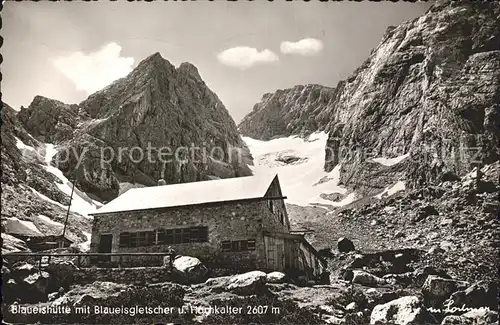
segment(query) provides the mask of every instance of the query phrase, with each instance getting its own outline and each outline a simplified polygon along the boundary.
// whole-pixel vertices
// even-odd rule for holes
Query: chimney
[[[159,179],[158,182],[157,186],[158,184],[158,186],[167,185],[165,180],[163,179]]]

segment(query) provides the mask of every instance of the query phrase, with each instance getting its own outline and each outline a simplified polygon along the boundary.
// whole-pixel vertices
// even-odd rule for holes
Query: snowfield
[[[343,195],[347,194],[347,190],[339,185],[340,166],[336,166],[330,173],[323,170],[326,142],[328,137],[327,133],[321,132],[312,134],[306,139],[295,136],[275,139],[268,141],[257,140],[249,137],[242,137],[254,158],[254,166],[250,166],[255,175],[272,174],[278,174],[283,194],[287,198],[286,202],[302,206],[317,205],[342,206],[355,200],[355,194],[351,193],[339,202],[335,202],[321,198],[320,195],[338,193]]]
[[[34,147],[26,145],[23,141],[16,137],[15,136],[16,142],[16,147],[21,150],[27,150],[31,151],[36,152],[36,149]]]
[[[393,185],[384,189],[384,191],[377,195],[375,197],[379,199],[382,199],[383,196],[391,196],[397,192],[405,190],[406,187],[404,182],[402,181],[398,181]]]
[[[391,166],[395,165],[399,163],[405,159],[409,156],[409,153],[396,157],[392,158],[386,158],[382,157],[371,159],[375,162],[381,164],[385,166]]]
[[[36,218],[40,220],[44,223],[48,225],[50,225],[54,227],[58,227],[62,228],[65,226],[61,223],[56,221],[54,221],[48,217],[44,215],[38,215]]]
[[[57,150],[53,144],[46,143],[45,146],[45,161],[46,165],[44,168],[58,178],[62,183],[56,183],[56,185],[61,191],[71,197],[72,183],[63,175],[62,171],[55,167],[51,165],[52,159],[57,152]],[[90,198],[83,192],[82,192],[75,187],[72,201],[70,211],[78,213],[86,217],[90,217],[87,215],[96,211],[102,204]]]
[[[24,153],[25,152],[36,154],[39,158],[37,161],[43,164],[44,169],[58,178],[61,181],[54,184],[64,193],[69,196],[71,196],[72,184],[64,175],[61,170],[51,165],[51,161],[57,152],[57,148],[52,144],[48,143],[42,144],[42,147],[35,148],[24,143],[23,141],[16,137],[16,147]],[[79,214],[87,218],[92,218],[87,215],[95,211],[103,205],[100,202],[93,200],[85,193],[75,187],[73,198],[71,204],[71,211]],[[61,207],[67,210],[67,206],[53,200],[32,188],[29,188],[37,195],[44,200]]]

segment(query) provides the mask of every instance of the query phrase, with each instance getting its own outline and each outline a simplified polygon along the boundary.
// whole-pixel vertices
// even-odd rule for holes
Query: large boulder
[[[19,300],[19,297],[17,297],[19,293],[19,286],[15,280],[14,279],[10,279],[6,280],[2,279],[2,297],[5,303],[11,303],[17,300]]]
[[[187,283],[199,283],[203,282],[207,279],[209,271],[205,265],[198,259],[194,257],[186,256],[177,256],[173,262],[173,271],[175,275],[179,278],[180,282]]]
[[[354,270],[353,273],[352,283],[360,284],[365,286],[376,287],[387,284],[386,280],[383,279],[364,271],[360,270]]]
[[[498,324],[498,314],[497,312],[485,309],[475,309],[477,310],[472,310],[462,315],[451,315],[447,316],[442,320],[441,325],[489,325]]]
[[[450,297],[450,295],[459,290],[467,287],[468,283],[466,282],[443,278],[436,275],[429,275],[424,283],[422,287],[422,291],[424,298],[425,305],[439,308],[443,302]]]
[[[416,296],[405,296],[389,302],[387,303],[375,306],[371,314],[370,321],[370,325],[384,325],[388,324],[405,325],[410,325],[423,324],[429,319],[429,315],[422,305],[422,301]]]
[[[481,308],[488,307],[494,309],[498,307],[497,303],[498,289],[498,284],[484,281],[480,281],[475,283],[469,287],[465,290],[458,291],[452,294],[449,299],[444,302],[444,305],[449,308],[456,307],[460,307],[465,306],[469,308]]]
[[[20,284],[20,288],[19,297],[21,301],[31,303],[43,301],[47,301],[49,292],[50,278],[49,273],[43,271],[39,272],[33,273],[23,279],[23,280]]]
[[[269,292],[266,286],[266,273],[259,271],[253,271],[237,275],[231,278],[227,284],[226,289],[236,294],[245,296],[250,295],[259,295],[266,294]]]
[[[4,289],[7,290],[10,301],[17,301],[21,303],[34,303],[42,301],[47,301],[47,296],[50,291],[50,288],[52,280],[49,272],[41,271],[36,267],[29,263],[23,262],[18,262],[12,266],[8,275],[9,278]]]
[[[25,277],[38,271],[38,268],[37,268],[33,265],[29,263],[24,262],[20,262],[15,264],[12,268],[12,272],[11,276],[16,278],[20,278]]]
[[[337,243],[337,247],[340,253],[341,252],[345,253],[356,250],[355,249],[355,247],[352,241],[346,238],[342,237],[338,239]]]
[[[442,320],[441,325],[471,325],[473,324],[472,319],[457,315],[448,315]]]
[[[266,282],[269,283],[283,283],[285,280],[286,276],[284,273],[275,271],[275,272],[268,273],[266,276]]]
[[[51,276],[53,284],[56,288],[62,287],[67,289],[73,282],[75,270],[76,272],[79,268],[72,263],[73,262],[67,261],[62,261],[58,263],[53,263],[49,264],[46,268],[47,271]]]

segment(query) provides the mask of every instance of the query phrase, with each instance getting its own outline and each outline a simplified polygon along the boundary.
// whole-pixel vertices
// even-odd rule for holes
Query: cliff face
[[[343,87],[332,88],[319,85],[298,85],[292,88],[283,90],[278,90],[274,93],[265,94],[262,98],[261,102],[255,105],[252,112],[247,115],[240,123],[238,127],[242,134],[256,139],[267,140],[277,137],[281,137],[293,135],[306,135],[319,129],[323,129],[325,125],[329,122],[327,113],[335,104],[338,99],[339,91]]]
[[[177,68],[157,53],[144,60],[130,74],[91,96],[78,105],[71,106],[51,100],[37,97],[31,105],[18,114],[26,127],[34,136],[60,144],[57,164],[65,173],[78,180],[81,189],[108,200],[118,196],[119,184],[124,182],[155,185],[158,179],[163,178],[169,183],[190,182],[218,177],[223,178],[251,175],[246,163],[251,163],[251,158],[237,131],[236,125],[219,99],[202,80],[196,68],[192,64],[184,63]]]
[[[46,98],[42,96],[36,96],[28,108],[22,108],[17,117],[23,124],[26,129],[35,137],[45,142],[53,143],[57,143],[62,141],[71,139],[74,131],[80,121],[86,117],[79,116],[78,105],[68,105],[56,100]]]
[[[499,158],[497,147],[499,128],[500,78],[500,7],[499,3],[443,2],[436,4],[420,18],[388,29],[381,42],[372,52],[367,60],[346,80],[339,83],[334,89],[320,86],[299,86],[266,96],[243,121],[239,127],[242,134],[261,139],[268,139],[275,136],[307,133],[320,130],[329,132],[326,153],[325,169],[329,171],[338,164],[342,164],[341,182],[352,187],[374,187],[378,189],[393,181],[393,176],[385,182],[370,183],[366,173],[369,157],[393,157],[409,154],[410,158],[405,160],[406,168],[397,177],[405,174],[412,184],[435,181],[444,172],[463,173],[470,168],[476,146],[481,148],[481,161],[491,163]]]
[[[16,111],[6,104],[2,102],[1,153],[1,197],[2,203],[1,207],[2,219],[2,239],[4,239],[4,222],[9,218],[16,218],[26,222],[36,222],[30,226],[61,235],[62,229],[55,228],[53,223],[60,223],[64,222],[70,197],[59,189],[65,185],[52,173],[46,164],[45,158],[47,154],[45,145],[34,138],[27,132],[18,118]],[[81,231],[90,227],[90,221],[81,216],[71,212],[68,221],[67,236],[77,244],[87,239]],[[40,220],[44,221],[45,216],[54,221],[40,225]]]

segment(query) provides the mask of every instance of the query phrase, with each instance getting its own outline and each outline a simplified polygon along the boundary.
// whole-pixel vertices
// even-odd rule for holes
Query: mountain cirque
[[[462,176],[469,168],[472,151],[466,153],[465,159],[458,157],[460,147],[482,147],[482,159],[485,164],[499,159],[498,149],[500,112],[500,3],[463,1],[449,4],[443,1],[433,6],[421,17],[387,30],[381,42],[372,52],[367,60],[349,77],[333,88],[316,85],[298,86],[264,95],[260,101],[238,126],[243,135],[265,140],[280,136],[305,135],[320,130],[329,132],[326,152],[325,170],[330,171],[338,164],[342,164],[341,183],[367,194],[378,191],[405,176],[410,186],[420,182],[434,182],[442,172],[453,172]],[[366,183],[366,169],[371,168],[367,157],[395,157],[410,153],[412,158],[399,174],[379,169],[378,174],[384,174],[384,181]]]
[[[136,183],[154,186],[161,177],[169,183],[188,182],[217,178],[224,178],[251,175],[246,163],[251,163],[251,157],[239,135],[235,124],[221,101],[205,84],[193,64],[185,63],[176,68],[157,53],[141,62],[128,76],[93,94],[78,105],[67,105],[60,102],[37,96],[28,108],[20,109],[19,118],[32,135],[47,142],[51,141],[61,146],[58,167],[66,173],[73,171],[81,189],[105,200],[110,200],[118,195],[120,183]],[[193,155],[186,150],[179,151],[179,159],[163,159],[169,161],[163,164],[158,155],[161,150],[170,150],[173,154],[177,148],[191,148],[192,145],[200,149]],[[210,151],[215,148],[221,148],[226,156],[202,157],[201,150]],[[242,159],[238,160],[235,154],[238,149],[242,149]],[[81,153],[85,153],[81,165],[77,163]],[[147,158],[150,151],[152,159]]]

